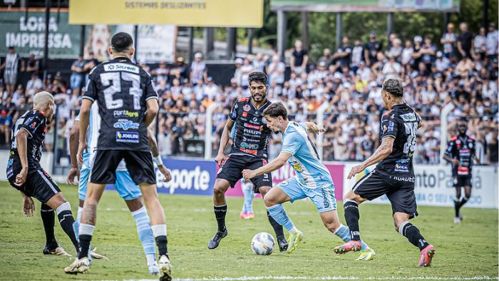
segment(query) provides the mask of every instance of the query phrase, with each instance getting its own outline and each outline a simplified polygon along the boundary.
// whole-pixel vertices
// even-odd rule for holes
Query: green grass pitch
[[[269,256],[255,256],[250,249],[250,241],[253,235],[262,231],[274,234],[267,220],[261,199],[255,199],[256,219],[245,222],[238,217],[243,202],[241,198],[229,198],[227,220],[229,235],[216,250],[208,250],[206,245],[216,229],[211,197],[159,195],[166,212],[168,230],[169,250],[174,268],[174,277],[179,280],[263,280],[267,278],[275,280],[330,280],[397,279],[414,280],[447,279],[462,280],[472,277],[479,279],[498,279],[498,210],[463,208],[464,220],[461,225],[453,225],[453,208],[419,207],[420,216],[412,222],[420,228],[426,239],[436,247],[436,255],[431,268],[418,268],[417,263],[419,251],[393,229],[390,206],[365,204],[360,207],[362,237],[377,253],[375,260],[367,262],[355,261],[356,253],[339,256],[332,253],[332,248],[342,242],[324,228],[313,205],[306,201],[284,205],[295,224],[306,234],[304,240],[295,253],[288,255],[277,252]],[[154,279],[148,273],[142,248],[138,240],[134,222],[124,203],[115,192],[105,192],[98,210],[97,226],[93,242],[99,252],[109,256],[109,261],[95,260],[88,274],[73,276],[64,275],[63,268],[72,261],[66,257],[44,256],[42,252],[45,241],[38,203],[34,218],[25,218],[22,213],[22,199],[20,193],[9,187],[7,183],[1,182],[0,190],[0,280],[123,280]],[[74,215],[77,207],[77,187],[61,186],[66,198],[71,202]],[[60,244],[70,253],[75,253],[56,220],[56,236]],[[340,217],[343,222],[343,211],[340,203]]]

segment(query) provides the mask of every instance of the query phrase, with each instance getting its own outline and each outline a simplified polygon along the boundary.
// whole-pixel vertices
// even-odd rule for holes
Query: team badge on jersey
[[[246,112],[251,110],[251,107],[247,104],[243,106],[243,110],[246,111]]]

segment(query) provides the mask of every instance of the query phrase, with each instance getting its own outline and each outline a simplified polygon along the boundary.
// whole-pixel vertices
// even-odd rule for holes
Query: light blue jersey
[[[321,163],[316,150],[308,137],[306,128],[295,122],[289,122],[288,126],[283,134],[283,139],[282,152],[287,152],[292,155],[288,160],[289,164],[293,167],[296,172],[296,176],[279,184],[278,187],[289,196],[292,202],[299,199],[310,198],[320,213],[336,209],[336,201],[334,191],[334,185],[330,174],[327,168]]]
[[[298,182],[304,186],[310,188],[317,188],[326,185],[331,185],[333,182],[330,174],[328,170],[321,162],[315,147],[313,145],[308,137],[306,128],[295,122],[289,122],[288,126],[283,134],[283,140],[282,151],[292,154],[288,161],[289,163],[294,169],[296,171]]]

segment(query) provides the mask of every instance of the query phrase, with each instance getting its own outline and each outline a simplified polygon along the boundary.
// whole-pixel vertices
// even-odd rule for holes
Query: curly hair
[[[403,88],[400,80],[391,78],[384,81],[382,88],[385,91],[396,97],[402,97],[403,95]]]

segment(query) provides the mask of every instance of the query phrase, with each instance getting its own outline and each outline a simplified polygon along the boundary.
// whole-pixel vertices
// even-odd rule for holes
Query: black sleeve
[[[151,76],[148,74],[146,74],[145,94],[145,97],[146,101],[150,99],[158,99],[158,95],[152,83]]]
[[[381,136],[381,140],[385,137],[391,137],[396,138],[398,130],[397,123],[392,113],[388,113],[383,115],[381,122],[382,127]]]
[[[82,98],[91,100],[92,102],[96,100],[97,100],[97,96],[98,92],[97,87],[98,78],[95,73],[95,68],[90,72],[87,83],[84,89],[84,94]]]
[[[236,121],[238,117],[238,112],[239,104],[237,100],[235,101],[237,102],[235,102],[229,115],[229,118],[234,121]]]
[[[451,140],[451,141],[448,142],[447,148],[445,152],[445,155],[452,158],[456,158],[457,156],[455,152],[455,142]]]
[[[32,138],[39,130],[45,122],[46,119],[40,114],[36,113],[34,114],[29,116],[25,119],[23,123],[19,125],[19,129],[22,128],[26,130],[29,134],[29,138]]]

